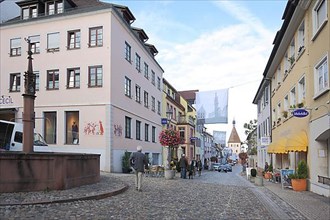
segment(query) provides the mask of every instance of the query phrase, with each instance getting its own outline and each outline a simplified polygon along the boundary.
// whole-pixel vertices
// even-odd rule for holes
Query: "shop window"
[[[79,144],[79,112],[77,111],[67,111],[66,114],[66,144]]]
[[[56,112],[44,112],[44,119],[45,117],[44,124],[44,137],[47,144],[56,144],[57,128],[57,117]]]

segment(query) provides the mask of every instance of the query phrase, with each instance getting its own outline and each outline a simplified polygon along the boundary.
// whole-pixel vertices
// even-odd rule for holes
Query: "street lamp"
[[[174,111],[170,110],[166,112],[167,120],[167,127],[169,127],[169,125],[170,125],[173,113],[173,112]]]

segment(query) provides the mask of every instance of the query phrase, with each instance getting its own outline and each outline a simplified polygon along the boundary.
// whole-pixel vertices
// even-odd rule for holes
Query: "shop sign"
[[[261,145],[269,145],[270,143],[270,137],[261,137],[261,141],[260,139],[261,143]]]
[[[167,118],[161,118],[161,123],[162,125],[166,125],[168,120]]]
[[[1,97],[0,95],[0,105],[8,105],[13,104],[13,100],[12,97],[8,96],[6,96],[2,95]]]
[[[303,109],[297,109],[292,112],[293,116],[298,117],[300,118],[305,117],[309,115],[309,112],[307,110]]]

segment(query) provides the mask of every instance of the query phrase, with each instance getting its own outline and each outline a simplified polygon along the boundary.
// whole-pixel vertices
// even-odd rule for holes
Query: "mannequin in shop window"
[[[78,144],[78,126],[75,121],[74,123],[73,121],[72,128],[72,143],[74,144]]]

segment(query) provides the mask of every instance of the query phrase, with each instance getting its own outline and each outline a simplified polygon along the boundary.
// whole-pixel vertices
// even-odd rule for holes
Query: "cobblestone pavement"
[[[196,177],[192,180],[176,178],[172,180],[163,180],[165,178],[145,177],[143,181],[143,192],[136,192],[134,185],[134,176],[130,174],[110,174],[102,173],[102,179],[100,183],[63,191],[19,193],[8,193],[0,194],[0,219],[125,219],[248,219],[309,219],[288,203],[283,200],[266,187],[256,187],[237,173],[222,173],[205,171],[201,177]],[[114,195],[118,191],[114,189],[122,190],[120,194]],[[90,200],[74,200],[78,198]],[[28,205],[29,201],[35,203]],[[26,205],[17,205],[21,203]]]

